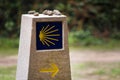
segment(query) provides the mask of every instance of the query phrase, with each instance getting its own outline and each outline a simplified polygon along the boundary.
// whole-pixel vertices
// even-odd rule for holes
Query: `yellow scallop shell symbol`
[[[43,45],[48,45],[46,46],[55,45],[54,41],[59,41],[59,40],[55,38],[51,38],[55,36],[60,36],[60,34],[55,34],[53,33],[58,31],[58,29],[54,29],[55,26],[50,27],[48,24],[47,26],[42,28],[39,34],[39,38]]]

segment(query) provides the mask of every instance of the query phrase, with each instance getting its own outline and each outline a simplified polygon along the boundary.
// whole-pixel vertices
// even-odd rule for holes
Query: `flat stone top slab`
[[[50,15],[39,14],[39,16],[35,16],[32,14],[23,14],[23,16],[34,18],[57,18],[61,17],[59,18],[63,17],[67,17],[64,15],[56,15],[48,16]]]

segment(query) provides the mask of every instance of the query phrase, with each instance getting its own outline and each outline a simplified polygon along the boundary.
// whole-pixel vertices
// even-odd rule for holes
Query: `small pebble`
[[[41,13],[47,15],[47,11],[49,10],[45,10]]]
[[[47,11],[47,15],[51,16],[52,14],[53,16],[53,11],[49,10]]]
[[[42,13],[42,14],[51,16],[54,15],[61,15],[62,13],[58,10],[52,10],[54,11],[50,10],[44,10]]]
[[[53,10],[53,14],[56,15],[61,15],[61,12],[58,10]]]
[[[35,12],[34,15],[35,16],[39,16],[39,12]]]
[[[28,11],[28,14],[34,14],[35,12],[35,10],[30,10],[32,11]]]
[[[49,15],[49,16],[53,15],[53,11],[49,10],[44,10],[42,14]]]

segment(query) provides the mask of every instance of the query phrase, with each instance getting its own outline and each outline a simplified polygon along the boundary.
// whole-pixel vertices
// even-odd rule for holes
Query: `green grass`
[[[120,68],[114,68],[112,69],[111,70],[111,74],[112,72],[111,76],[115,77],[120,75]]]
[[[12,55],[14,55],[18,53],[18,52],[19,39],[18,38],[16,39],[2,38],[0,38],[0,56],[4,56],[9,55],[7,56]]]
[[[14,67],[0,67],[0,80],[15,80],[16,68],[16,66],[12,66]]]
[[[0,38],[0,49],[7,49],[11,48],[9,49],[14,48],[18,48],[19,44],[19,39],[17,38],[13,39],[7,38]]]
[[[80,49],[85,50],[83,49],[87,50],[86,49],[90,50],[88,49],[93,50],[95,50],[100,51],[98,50],[107,51],[120,50],[120,40],[110,39],[109,41],[102,43],[98,45],[82,45],[76,44],[78,45],[69,43],[71,49]]]
[[[77,80],[81,79],[85,80],[83,79],[88,80],[92,80],[94,77],[94,80],[120,80],[120,76],[119,78],[120,74],[120,63],[118,62],[112,62],[108,63],[100,62],[85,62],[87,63],[73,64],[72,67],[72,71],[73,79]],[[99,79],[100,78],[102,79]]]
[[[106,73],[107,72],[103,69],[98,69],[100,70],[96,70],[94,73],[94,74],[101,75],[105,75]]]
[[[7,49],[9,48],[5,49],[0,49],[0,56],[4,56],[17,55],[18,53],[18,49],[16,48],[9,49],[11,48]]]

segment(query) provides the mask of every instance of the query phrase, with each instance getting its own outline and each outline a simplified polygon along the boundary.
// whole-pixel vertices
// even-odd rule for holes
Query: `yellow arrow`
[[[54,77],[59,71],[59,70],[56,64],[53,63],[49,65],[51,65],[51,68],[44,68],[39,71],[42,72],[51,72],[51,74],[52,72],[51,77]]]

